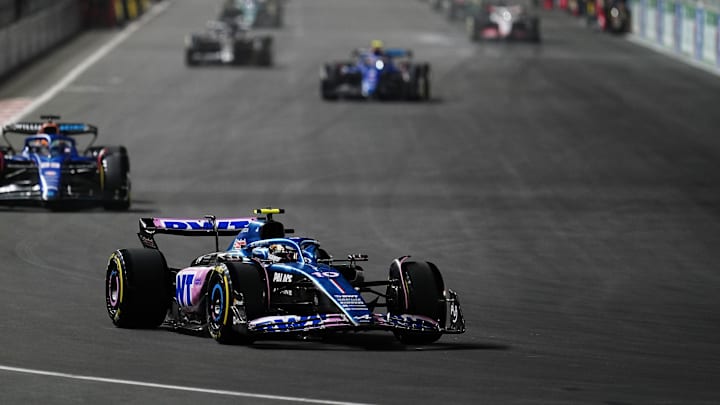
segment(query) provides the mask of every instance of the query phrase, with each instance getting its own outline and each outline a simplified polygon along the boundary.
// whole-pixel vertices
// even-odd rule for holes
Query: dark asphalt
[[[416,0],[290,0],[284,28],[275,32],[278,65],[271,69],[215,67],[188,68],[183,65],[183,37],[217,12],[203,0],[174,0],[168,9],[101,60],[38,111],[99,125],[101,144],[126,144],[131,157],[134,205],[129,213],[109,213],[98,210],[61,213],[0,208],[0,365],[112,379],[319,400],[373,403],[604,404],[712,404],[720,402],[720,229],[720,79],[621,39],[591,31],[561,12],[543,12],[543,44],[469,44],[462,30]],[[271,205],[286,208],[285,224],[320,240],[335,256],[357,252],[370,254],[366,278],[384,279],[391,260],[403,254],[434,261],[461,298],[469,332],[422,347],[402,347],[386,334],[351,335],[347,342],[267,342],[248,347],[226,347],[207,339],[161,331],[120,330],[112,326],[104,305],[104,269],[109,253],[121,247],[140,247],[135,234],[140,216],[246,216],[254,208]],[[429,103],[322,102],[317,88],[320,63],[346,57],[351,49],[382,38],[386,45],[413,48],[417,59],[432,63],[434,99]],[[0,404],[143,403],[285,403],[282,399],[241,397],[26,374],[0,368]],[[211,239],[158,238],[171,264],[180,265],[213,248]],[[0,95],[18,96],[35,81],[24,76],[3,85]]]

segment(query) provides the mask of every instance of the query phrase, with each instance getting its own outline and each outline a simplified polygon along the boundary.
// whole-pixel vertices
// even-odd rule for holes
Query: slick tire
[[[444,328],[446,320],[446,301],[444,295],[444,283],[441,275],[435,264],[428,262],[404,262],[399,269],[395,262],[390,269],[390,285],[387,292],[388,296],[388,309],[391,314],[406,314],[421,315],[435,320]],[[443,335],[439,332],[394,331],[396,338],[404,344],[428,344],[436,341]],[[393,288],[394,284],[398,288]]]
[[[540,19],[536,18],[532,20],[530,40],[535,43],[540,43],[541,41],[540,26]]]
[[[106,155],[102,158],[100,172],[100,183],[103,199],[103,206],[106,210],[119,211],[129,210],[130,204],[129,159],[125,147],[108,147],[106,150]]]
[[[322,69],[324,70],[324,78],[321,79],[320,84],[320,93],[323,100],[333,101],[338,99],[338,95],[335,91],[335,87],[337,86],[337,75],[334,67],[329,64],[325,64]]]
[[[226,263],[224,268],[220,267],[210,273],[207,285],[207,326],[210,336],[221,344],[251,344],[254,337],[248,332],[247,323],[252,320],[263,316],[266,312],[268,294],[266,290],[267,283],[264,277],[265,271],[255,263]]]
[[[190,67],[198,66],[198,62],[194,59],[194,56],[195,52],[191,49],[186,49],[185,54],[185,64]]]
[[[164,257],[160,251],[148,249],[121,249],[111,254],[106,271],[106,302],[108,314],[115,326],[123,328],[155,328],[163,323],[172,298],[171,276]]]
[[[273,62],[273,37],[266,37],[262,39],[262,46],[259,52],[258,58],[257,62],[259,66],[267,67],[272,66]]]

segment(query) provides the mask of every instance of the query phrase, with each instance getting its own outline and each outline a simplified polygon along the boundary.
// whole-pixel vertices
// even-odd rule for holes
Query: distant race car
[[[218,21],[209,21],[206,26],[207,30],[203,33],[194,33],[185,38],[185,61],[188,66],[194,66],[200,64],[224,64],[270,66],[273,60],[273,37],[268,35],[251,35],[247,28],[236,22]]]
[[[370,49],[359,48],[352,52],[352,60],[327,63],[321,67],[320,78],[320,89],[321,97],[326,100],[335,100],[342,97],[368,99],[373,98],[380,99],[425,100],[430,99],[430,65],[426,63],[415,63],[412,59],[412,51],[404,49],[381,49],[380,43]]]
[[[232,218],[205,217],[201,219],[173,218],[141,218],[138,236],[145,249],[120,249],[111,254],[106,271],[106,301],[108,314],[116,326],[126,328],[148,328],[161,327],[204,335],[208,334],[220,343],[250,343],[255,340],[275,337],[323,335],[339,331],[385,330],[393,332],[400,341],[407,344],[427,344],[438,340],[444,333],[464,333],[465,325],[457,294],[445,287],[439,269],[430,262],[412,261],[406,255],[391,262],[387,280],[365,281],[363,269],[356,263],[367,260],[367,255],[353,254],[344,259],[335,259],[322,249],[318,241],[303,237],[287,237],[292,231],[273,219],[273,214],[284,213],[282,209],[266,208],[253,211],[266,217]],[[199,256],[186,268],[169,268],[153,237],[159,234],[215,237],[215,251]],[[219,236],[234,236],[226,250],[219,250]]]
[[[40,205],[48,208],[59,209],[80,205],[99,205],[109,210],[127,210],[130,205],[129,159],[125,146],[92,146],[98,134],[97,127],[82,123],[68,123],[56,122],[60,116],[47,115],[41,117],[45,122],[21,122],[3,126],[3,137],[8,146],[0,146],[0,205]],[[74,137],[88,135],[92,136],[82,152],[78,151]],[[11,135],[24,137],[23,149],[16,151],[10,139]]]
[[[448,19],[452,21],[458,19],[464,18],[465,13],[467,9],[468,4],[474,0],[430,0],[430,5],[433,10],[441,11],[445,12]]]
[[[223,5],[220,15],[220,20],[224,20],[241,18],[248,27],[257,28],[268,27],[277,28],[283,26],[284,0],[226,0]]]
[[[473,0],[468,6],[466,14],[466,30],[470,40],[475,41],[491,39],[500,40],[506,39],[525,40],[539,43],[541,39],[540,28],[540,21],[537,10],[536,0]]]

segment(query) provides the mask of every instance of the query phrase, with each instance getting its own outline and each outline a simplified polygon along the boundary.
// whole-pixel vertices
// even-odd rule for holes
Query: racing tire
[[[329,64],[325,64],[322,69],[324,69],[324,78],[321,78],[320,86],[320,90],[321,96],[323,100],[333,101],[338,99],[338,96],[335,90],[337,80],[336,77],[337,77],[336,70]]]
[[[248,330],[248,322],[262,316],[266,313],[268,295],[267,290],[267,282],[264,277],[265,271],[258,265],[254,263],[226,263],[224,268],[220,267],[210,273],[207,285],[207,328],[211,337],[221,344],[249,344],[253,342],[254,338]],[[243,303],[233,305],[236,301]]]
[[[465,25],[466,31],[468,38],[471,42],[478,42],[480,38],[479,37],[477,28],[478,24],[477,18],[473,16],[466,17]]]
[[[411,100],[422,101],[426,101],[430,99],[430,80],[429,76],[430,66],[426,64],[420,64],[413,67],[412,80],[410,84],[411,86],[409,94]]]
[[[130,205],[130,197],[129,160],[126,149],[122,147],[106,147],[106,155],[102,159],[100,169],[100,180],[103,202],[103,206],[106,210],[119,211],[124,211],[129,209]]]
[[[537,18],[535,18],[530,21],[532,21],[530,30],[531,34],[530,36],[530,40],[535,43],[540,43],[541,41],[540,26],[540,20]]]
[[[387,303],[390,314],[398,315],[403,314],[421,315],[432,319],[438,322],[441,328],[444,328],[446,319],[446,302],[444,292],[444,283],[441,275],[435,264],[428,262],[403,262],[399,269],[395,261],[390,269],[390,285],[387,292]],[[403,330],[397,330],[393,333],[402,344],[428,344],[437,341],[441,336],[442,332],[422,332]]]
[[[198,63],[194,58],[195,53],[192,49],[188,48],[185,52],[185,64],[190,67],[193,67],[198,65]]]
[[[257,64],[265,67],[272,66],[273,62],[273,37],[263,37],[262,40],[262,45],[258,55]]]
[[[164,320],[172,300],[171,275],[164,257],[160,251],[149,249],[122,249],[112,253],[108,262],[106,273],[106,303],[108,314],[115,326],[122,328],[155,328],[161,325]]]

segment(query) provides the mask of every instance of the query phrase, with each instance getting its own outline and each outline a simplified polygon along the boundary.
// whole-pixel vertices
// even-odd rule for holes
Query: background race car
[[[401,257],[391,263],[387,280],[366,282],[363,269],[356,263],[368,260],[366,255],[355,254],[341,260],[335,259],[322,249],[318,241],[302,237],[286,237],[293,232],[271,217],[284,210],[268,208],[254,211],[267,217],[186,219],[178,218],[141,218],[139,237],[145,249],[119,249],[111,255],[106,271],[106,303],[109,316],[117,327],[163,327],[209,335],[221,343],[249,343],[256,339],[290,335],[303,336],[344,331],[384,330],[393,332],[401,342],[415,344],[433,343],[445,333],[464,333],[465,326],[457,294],[445,288],[441,274],[434,264]],[[194,259],[188,268],[170,268],[153,237],[160,233],[195,236],[200,235],[215,236],[215,250]],[[234,236],[226,250],[219,251],[219,236]]]
[[[200,64],[224,64],[270,66],[273,60],[273,37],[268,35],[251,35],[249,31],[236,22],[218,21],[209,21],[206,26],[206,31],[202,33],[193,33],[186,38],[185,49],[185,61],[188,66],[194,66]]]
[[[283,25],[284,5],[285,0],[226,0],[222,7],[219,19],[224,20],[241,18],[248,27],[257,28],[265,27],[274,28],[278,28]]]
[[[428,100],[430,96],[430,65],[426,63],[415,63],[412,59],[412,51],[404,49],[380,49],[380,43],[368,49],[359,48],[353,51],[351,56],[354,60],[326,63],[321,67],[320,78],[320,89],[321,97],[326,100],[334,100],[341,98]]]
[[[82,123],[67,123],[55,122],[61,117],[49,115],[40,117],[46,122],[20,122],[3,127],[3,137],[7,145],[0,147],[0,205],[39,205],[56,209],[84,205],[101,205],[108,210],[127,210],[130,205],[129,159],[125,146],[92,146],[98,134],[97,127]],[[74,138],[81,135],[92,136],[81,153],[79,152]],[[18,152],[10,139],[11,136],[20,136],[25,140]]]
[[[471,41],[475,41],[487,39],[514,39],[540,42],[541,38],[540,29],[540,21],[537,10],[536,0],[473,0],[467,7],[467,14],[465,18],[467,35]]]

